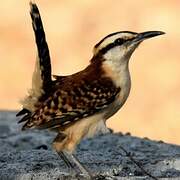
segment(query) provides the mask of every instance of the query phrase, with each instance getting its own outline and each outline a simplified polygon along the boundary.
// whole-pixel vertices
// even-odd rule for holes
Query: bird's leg
[[[63,149],[67,139],[67,135],[65,133],[61,132],[60,131],[56,137],[53,142],[53,146],[56,151],[61,158],[65,163],[69,169],[70,169],[72,174],[74,174],[73,172],[74,172],[78,172],[76,171],[77,169],[73,166],[73,162],[79,169],[81,174],[86,176],[88,179],[92,179],[92,177],[90,173],[80,162],[72,153],[68,151],[64,151]],[[72,169],[73,171],[72,173]]]
[[[63,151],[59,151],[61,152],[58,152],[58,154],[60,157],[65,163],[70,170],[74,169],[74,167],[72,163],[70,162],[66,156]]]
[[[67,153],[67,154],[69,157],[76,165],[79,169],[81,173],[82,174],[86,176],[90,179],[92,179],[92,176],[90,172],[85,168],[74,154]]]
[[[74,170],[76,173],[76,170],[72,163],[71,163],[65,154],[62,149],[63,143],[63,142],[66,138],[66,134],[62,133],[58,133],[58,134],[54,140],[53,142],[53,146],[59,156],[64,162],[69,169],[70,169],[70,173],[73,174],[74,174]]]

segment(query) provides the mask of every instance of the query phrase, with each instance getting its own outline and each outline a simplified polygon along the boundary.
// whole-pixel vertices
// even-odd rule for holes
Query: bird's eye
[[[124,43],[124,39],[120,38],[117,39],[113,42],[118,45],[120,45]]]

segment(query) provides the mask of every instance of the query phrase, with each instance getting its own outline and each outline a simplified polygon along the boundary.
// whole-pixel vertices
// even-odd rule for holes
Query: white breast
[[[123,57],[121,55],[115,56],[110,53],[108,55],[108,52],[105,56],[106,61],[104,62],[103,63],[103,67],[107,74],[109,76],[112,78],[117,87],[120,87],[120,92],[117,97],[117,98],[107,110],[106,114],[105,112],[105,117],[106,119],[113,115],[115,113],[120,109],[127,99],[129,95],[131,86],[131,82],[129,70],[128,65],[129,59],[118,59],[118,58]],[[118,52],[119,54],[119,51]]]
[[[121,86],[121,89],[118,95],[117,96],[116,100],[105,110],[104,115],[104,120],[105,120],[111,117],[112,116],[123,106],[126,101],[128,97],[130,92],[131,82],[132,81],[128,81],[124,82]]]

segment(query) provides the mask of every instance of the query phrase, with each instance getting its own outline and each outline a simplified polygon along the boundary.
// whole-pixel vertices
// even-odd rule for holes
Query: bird
[[[129,95],[131,87],[131,79],[129,69],[129,61],[131,56],[135,50],[143,41],[166,33],[159,31],[148,31],[140,33],[128,31],[117,31],[106,36],[97,43],[93,49],[93,55],[88,66],[84,69],[71,75],[52,75],[51,61],[50,54],[44,30],[42,21],[38,7],[34,2],[30,2],[30,13],[37,46],[37,55],[35,67],[32,78],[32,86],[27,95],[21,102],[22,106],[22,110],[15,116],[23,116],[18,123],[24,123],[21,130],[34,129],[39,129],[41,130],[48,129],[56,132],[57,134],[51,145],[70,169],[74,169],[74,164],[78,167],[81,173],[91,177],[91,173],[86,168],[78,159],[74,154],[77,146],[83,138],[92,137],[99,132],[108,133],[108,129],[106,126],[106,121],[118,111],[125,103]]]

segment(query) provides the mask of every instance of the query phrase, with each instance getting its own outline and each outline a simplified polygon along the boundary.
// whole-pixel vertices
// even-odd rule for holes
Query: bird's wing
[[[48,98],[31,117],[26,116],[19,122],[28,121],[24,124],[23,129],[31,128],[32,127],[42,129],[48,128],[63,127],[70,124],[75,122],[85,117],[87,117],[100,111],[104,109],[115,100],[115,98],[119,92],[121,88],[116,88],[111,79],[106,77],[101,78],[88,83],[83,81],[77,86],[67,82],[66,83],[68,87],[66,89],[64,84],[61,89],[59,89],[53,93],[53,95]]]

